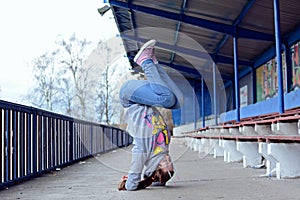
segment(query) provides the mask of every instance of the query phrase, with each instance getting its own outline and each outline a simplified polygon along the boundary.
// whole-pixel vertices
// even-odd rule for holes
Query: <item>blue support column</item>
[[[202,114],[201,112],[202,116],[202,128],[206,127],[205,126],[205,106],[204,102],[205,100],[204,93],[205,95],[204,90],[204,83],[205,85],[204,80],[204,79],[205,78],[201,77],[201,108],[202,108],[201,110]]]
[[[198,129],[197,128],[197,112],[196,108],[197,100],[196,101],[197,97],[196,90],[196,85],[195,87],[196,83],[196,81],[194,78],[193,83],[193,87],[194,91],[193,100],[194,106],[193,104],[194,108],[194,130]]]
[[[217,89],[216,74],[216,65],[217,64],[213,63],[213,84],[214,102],[213,100],[214,104],[214,122],[216,126],[218,123],[217,105]]]
[[[239,122],[240,120],[240,103],[239,86],[239,78],[238,71],[238,47],[237,42],[238,44],[237,37],[233,37],[234,55],[234,73],[235,91],[235,99],[236,117],[236,121]]]
[[[279,113],[283,113],[284,111],[284,98],[283,79],[282,60],[281,53],[281,37],[280,32],[281,28],[280,27],[280,17],[279,4],[279,0],[274,0],[274,13],[275,31],[276,50],[277,69],[278,77],[278,111]]]

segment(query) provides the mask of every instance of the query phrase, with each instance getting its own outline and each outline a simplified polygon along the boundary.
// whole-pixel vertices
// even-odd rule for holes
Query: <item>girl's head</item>
[[[168,169],[164,168],[158,168],[155,173],[154,180],[152,181],[156,182],[165,183],[170,180],[174,173],[174,171],[169,171]]]
[[[174,173],[174,168],[169,155],[166,155],[162,160],[158,166],[155,172],[155,174],[153,180],[154,182],[158,182],[165,183],[169,180],[170,180]]]

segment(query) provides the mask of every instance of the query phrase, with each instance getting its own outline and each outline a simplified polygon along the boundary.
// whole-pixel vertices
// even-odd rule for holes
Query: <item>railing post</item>
[[[27,175],[31,174],[31,158],[32,160],[31,155],[31,115],[28,113],[26,114],[27,118],[27,139],[26,137],[27,143]]]
[[[105,145],[105,133],[106,135],[105,130],[105,128],[106,127],[102,126],[102,138],[103,152],[107,151],[106,150]]]
[[[35,110],[33,113],[33,121],[32,125],[33,125],[32,129],[33,139],[32,138],[33,142],[33,173],[36,173],[37,171],[37,114]]]
[[[20,114],[20,155],[21,153],[20,158],[20,176],[24,176],[25,174],[24,175],[25,167],[25,160],[24,156],[25,152],[24,135],[25,131],[24,124],[24,115],[25,115],[22,111]]]
[[[47,126],[48,128],[47,124],[47,120],[45,116],[42,116],[43,125],[42,140],[43,145],[42,147],[43,153],[42,157],[43,155],[43,169],[45,170],[47,167],[47,158],[48,160],[47,155],[48,155],[47,150],[47,137],[48,131]]]
[[[5,114],[4,118],[5,122],[5,131],[4,142],[5,140],[4,147],[4,158],[5,156],[4,165],[4,172],[5,172],[4,176],[4,180],[6,183],[9,179],[9,162],[10,164],[9,157],[9,143],[10,145],[9,136],[9,112],[6,108],[5,110]]]
[[[4,159],[2,155],[3,155],[3,146],[1,141],[0,144],[0,156],[1,154],[0,160],[1,164],[0,165],[0,182],[2,182],[4,178],[3,175],[4,167],[3,169],[2,163],[3,159]],[[3,116],[2,111],[3,111],[1,107],[0,110],[0,121],[2,124]],[[0,129],[0,137],[3,138],[2,132],[3,134],[3,128],[1,124]]]
[[[50,117],[48,117],[48,142],[47,146],[48,152],[48,168],[51,167],[52,167],[52,160],[53,162],[52,153],[52,142],[51,144],[53,132],[52,127],[52,118]]]
[[[90,155],[93,155],[93,126],[91,123],[90,128]]]
[[[74,130],[73,125],[74,127],[74,121],[70,121],[69,128],[69,161],[68,159],[69,163],[71,160],[72,162],[74,158],[73,157],[74,151],[73,153],[74,143]]]
[[[13,177],[11,178],[16,179],[17,177],[17,154],[18,156],[17,148],[18,150],[17,143],[17,133],[18,135],[17,128],[17,116],[16,111],[13,111],[13,117],[12,115],[13,123],[13,128],[12,126],[13,134]],[[1,174],[1,169],[0,172]]]
[[[110,132],[110,142],[111,140],[110,150],[113,149],[114,143],[114,132],[112,128],[109,128]]]

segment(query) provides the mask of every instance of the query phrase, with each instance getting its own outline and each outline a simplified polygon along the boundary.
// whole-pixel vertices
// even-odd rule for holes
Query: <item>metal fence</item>
[[[0,189],[32,178],[60,167],[66,166],[78,161],[92,156],[95,154],[104,152],[121,147],[127,146],[132,143],[132,138],[124,131],[120,129],[99,124],[76,119],[47,111],[0,100]]]

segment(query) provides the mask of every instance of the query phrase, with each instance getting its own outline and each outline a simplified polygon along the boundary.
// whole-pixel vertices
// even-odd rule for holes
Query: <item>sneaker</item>
[[[153,61],[153,57],[154,57],[156,61],[157,63],[157,61],[154,55],[154,46],[156,42],[155,40],[151,40],[147,42],[141,47],[141,48],[134,58],[134,62],[135,62],[139,65],[141,66],[144,61],[148,59],[152,59]]]

